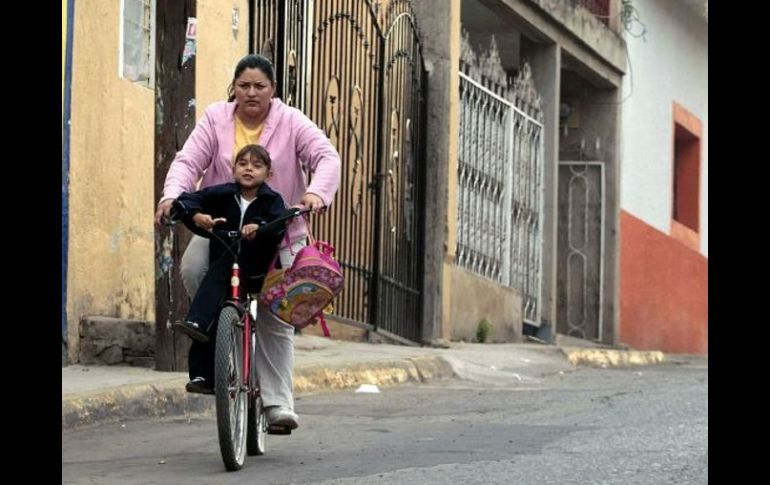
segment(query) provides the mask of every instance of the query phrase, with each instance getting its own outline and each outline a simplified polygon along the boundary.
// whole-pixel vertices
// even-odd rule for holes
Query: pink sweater
[[[299,110],[285,105],[279,98],[273,98],[259,143],[271,154],[273,175],[268,182],[269,187],[281,194],[287,206],[296,205],[307,191],[319,196],[328,207],[331,203],[340,183],[341,163],[339,155],[323,132]],[[235,102],[218,102],[209,106],[169,168],[161,200],[178,197],[181,193],[194,191],[196,182],[203,176],[201,188],[233,181],[232,172],[232,160],[235,143]],[[306,234],[305,220],[298,220],[290,227],[289,236],[292,242]],[[312,181],[308,187],[302,169],[309,168],[312,175]]]

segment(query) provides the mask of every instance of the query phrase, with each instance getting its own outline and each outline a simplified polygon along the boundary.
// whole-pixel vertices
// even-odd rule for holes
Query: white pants
[[[294,340],[294,327],[281,321],[271,314],[264,306],[259,305],[256,328],[258,349],[255,357],[255,361],[261,389],[261,395],[265,407],[280,405],[294,409],[293,392]],[[209,266],[209,240],[194,234],[180,262],[180,271],[183,284],[191,299],[195,295]],[[282,248],[279,255],[282,266],[286,268],[292,264],[296,254],[307,243],[305,239],[292,244],[292,249]]]

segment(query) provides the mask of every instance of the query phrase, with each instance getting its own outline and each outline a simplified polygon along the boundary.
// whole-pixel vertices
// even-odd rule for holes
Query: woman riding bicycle
[[[190,192],[202,176],[202,188],[231,181],[231,155],[247,144],[255,143],[264,146],[272,156],[274,173],[270,185],[291,207],[300,204],[315,211],[330,205],[339,185],[341,164],[339,155],[323,132],[299,110],[287,106],[274,96],[276,86],[273,65],[263,56],[250,55],[243,58],[236,67],[230,90],[229,102],[215,103],[209,107],[170,167],[156,214],[156,223],[160,224],[161,216],[168,216],[173,200],[183,192]],[[293,429],[298,426],[298,418],[293,409],[293,393],[294,329],[266,312],[261,312],[256,326],[260,348],[256,355],[256,364],[260,379],[262,396],[270,424],[282,424]],[[182,258],[180,272],[188,295],[195,295],[208,265],[208,240],[194,235]],[[288,230],[292,247],[280,247],[280,260],[283,267],[289,267],[300,248],[306,244],[307,228],[302,218]],[[308,186],[303,169],[312,172],[312,180]]]

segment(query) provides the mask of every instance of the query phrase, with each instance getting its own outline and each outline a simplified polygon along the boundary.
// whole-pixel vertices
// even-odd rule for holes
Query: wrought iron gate
[[[543,167],[543,117],[540,98],[535,89],[529,64],[523,63],[518,76],[511,81],[502,67],[494,38],[480,59],[473,52],[466,33],[462,40],[460,83],[460,127],[458,175],[459,186],[457,248],[456,264],[478,274],[519,290],[523,294],[523,320],[539,327],[541,318],[542,269]]]
[[[423,142],[425,72],[419,38],[410,1],[330,0],[317,1],[285,0],[255,0],[252,12],[252,50],[270,56],[276,65],[280,95],[285,102],[302,110],[325,132],[340,154],[343,168],[340,189],[328,214],[314,221],[317,236],[328,240],[337,247],[337,256],[345,271],[346,286],[336,303],[335,318],[349,323],[371,325],[378,330],[411,341],[420,341],[422,297],[423,253],[424,163]]]

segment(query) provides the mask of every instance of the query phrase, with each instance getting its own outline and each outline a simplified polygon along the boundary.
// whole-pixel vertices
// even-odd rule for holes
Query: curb
[[[82,394],[62,396],[62,429],[68,429],[77,427],[121,420],[134,417],[159,417],[181,415],[196,412],[204,412],[214,404],[207,396],[187,393],[184,389],[187,378],[178,378],[155,384],[136,384]]]
[[[214,409],[215,403],[211,396],[187,393],[184,389],[187,378],[173,378],[158,383],[129,385],[106,390],[62,397],[62,429],[71,429],[84,426],[137,418],[182,416],[194,413],[202,413]],[[411,358],[397,361],[343,364],[331,367],[320,367],[316,365],[297,366],[294,375],[294,391],[299,394],[328,390],[339,390],[358,386],[362,384],[373,384],[384,387],[411,382],[425,382],[452,378],[456,376],[449,362],[439,356]]]
[[[570,362],[574,365],[580,365],[596,367],[614,367],[644,365],[653,365],[663,363],[667,360],[662,351],[637,351],[623,350],[601,349],[588,349],[564,347],[562,351]]]
[[[335,390],[356,387],[361,384],[374,384],[380,386],[388,386],[402,384],[408,382],[423,382],[452,378],[456,376],[449,362],[441,357],[418,357],[397,361],[360,363],[321,368],[314,366],[300,367],[295,370],[294,385],[295,392],[313,392],[321,390]]]

